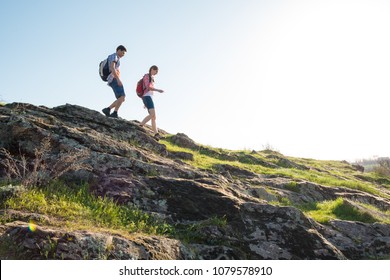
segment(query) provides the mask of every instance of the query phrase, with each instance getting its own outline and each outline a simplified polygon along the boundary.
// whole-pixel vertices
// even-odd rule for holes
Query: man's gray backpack
[[[102,80],[106,82],[107,82],[108,77],[110,73],[109,68],[108,62],[108,58],[100,62],[99,67],[99,74]]]

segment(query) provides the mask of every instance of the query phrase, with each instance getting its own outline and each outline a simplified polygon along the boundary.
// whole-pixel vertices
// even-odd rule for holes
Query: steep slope
[[[252,152],[225,151],[199,145],[183,134],[171,135],[163,133],[166,139],[156,143],[149,130],[139,127],[138,122],[107,118],[98,112],[78,106],[69,104],[53,108],[17,103],[0,106],[0,147],[4,148],[0,153],[1,164],[0,175],[4,182],[1,188],[1,258],[112,259],[345,259],[390,258],[390,201],[389,180],[362,173],[346,162],[326,162],[304,159],[293,159],[272,151]],[[114,223],[82,224],[71,218],[85,211],[80,209],[71,214],[62,214],[61,209],[23,204],[26,194],[39,194],[46,199],[45,205],[58,203],[58,190],[62,186],[76,191],[87,186],[88,192],[107,204],[113,202],[120,207],[120,213],[136,209],[138,217],[146,217],[144,225],[137,224],[136,230],[125,224],[135,224],[133,218],[126,218],[122,227]],[[323,221],[314,216],[325,203],[335,203],[337,209]],[[62,209],[70,208],[69,204],[62,203]],[[353,211],[350,216],[343,215],[349,211]],[[12,168],[23,172],[12,172]]]

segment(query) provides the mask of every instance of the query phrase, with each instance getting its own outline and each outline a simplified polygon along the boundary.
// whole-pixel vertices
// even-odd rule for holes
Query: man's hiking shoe
[[[162,138],[161,137],[159,133],[157,133],[154,135],[154,139],[158,141]]]
[[[102,111],[108,118],[110,115],[110,108],[106,108],[102,109]]]
[[[115,111],[109,115],[109,117],[114,118],[118,118],[118,115],[116,111]]]

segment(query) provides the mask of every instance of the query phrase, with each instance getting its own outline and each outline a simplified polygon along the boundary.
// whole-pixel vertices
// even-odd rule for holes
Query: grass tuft
[[[71,188],[65,185],[59,183],[53,184],[43,188],[30,188],[18,195],[7,199],[4,203],[5,208],[33,212],[46,215],[54,218],[53,223],[61,226],[66,225],[74,229],[91,228],[109,230],[117,230],[124,231],[128,233],[165,234],[169,234],[172,230],[171,226],[143,211],[131,206],[118,205],[111,199],[104,197],[96,197],[89,192],[87,185],[82,185],[77,188]],[[62,223],[61,221],[67,221]]]
[[[365,223],[372,223],[381,221],[368,213],[359,210],[347,203],[341,198],[337,198],[336,200],[332,201],[328,201],[312,203],[296,206],[306,214],[318,222],[324,224],[328,224],[330,220],[335,219],[364,222]]]

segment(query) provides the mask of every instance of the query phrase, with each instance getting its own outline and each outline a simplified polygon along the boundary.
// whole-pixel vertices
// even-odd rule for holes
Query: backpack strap
[[[143,94],[145,94],[146,88],[144,81],[144,79],[145,75],[148,75],[149,79],[149,85],[153,80],[151,74],[145,74],[144,77],[142,79],[143,90]]]

